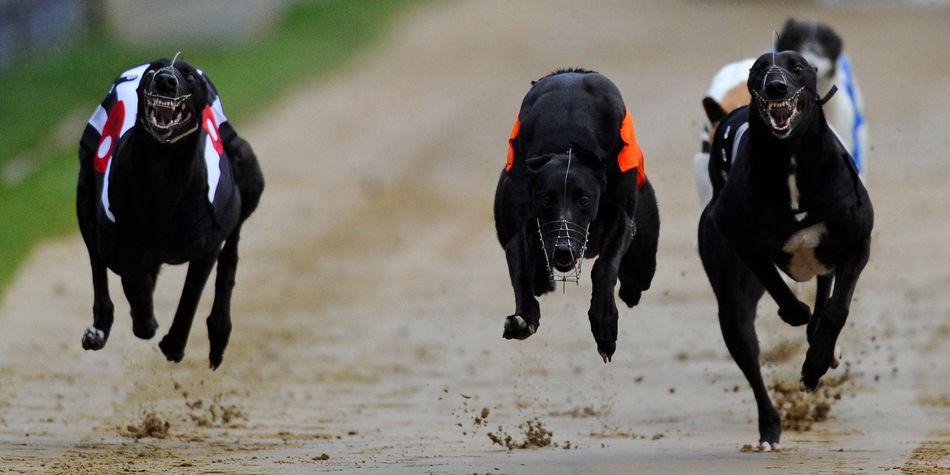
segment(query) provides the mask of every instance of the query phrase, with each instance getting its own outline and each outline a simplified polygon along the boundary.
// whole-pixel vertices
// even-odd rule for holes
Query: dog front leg
[[[807,391],[816,389],[821,378],[833,364],[836,342],[849,314],[850,305],[858,279],[868,260],[870,252],[870,239],[866,239],[859,248],[842,263],[836,266],[833,291],[829,300],[815,316],[816,323],[809,335],[809,347],[802,369],[802,384]]]
[[[181,297],[171,327],[159,344],[160,349],[169,361],[180,362],[184,355],[184,351],[189,333],[201,294],[219,253],[213,252],[202,258],[192,261],[189,265]]]
[[[206,321],[210,345],[209,359],[211,369],[214,370],[222,363],[224,350],[227,346],[232,327],[230,311],[232,291],[235,284],[236,269],[238,261],[238,244],[240,236],[240,223],[228,238],[218,258],[218,264],[215,285],[215,294],[211,312]]]
[[[592,288],[591,306],[588,313],[592,333],[597,344],[598,351],[605,363],[611,360],[616,348],[616,342],[618,330],[618,312],[614,296],[614,291],[617,281],[620,262],[632,239],[633,227],[633,219],[621,212],[615,222],[617,223],[605,238],[600,256],[595,263],[591,270]]]
[[[533,293],[533,287],[535,267],[534,256],[527,238],[527,233],[522,229],[511,239],[505,247],[506,258],[510,277],[515,296],[516,309],[514,314],[506,317],[503,335],[504,339],[526,339],[536,332],[540,323],[540,311],[538,302]]]
[[[99,251],[99,238],[96,219],[97,197],[92,152],[80,146],[80,168],[77,192],[76,210],[80,231],[89,256],[94,295],[93,312],[93,324],[84,330],[82,338],[82,347],[86,350],[98,350],[103,348],[109,336],[114,318],[114,306],[110,296],[107,266]]]
[[[793,326],[799,326],[807,324],[811,317],[811,312],[807,304],[800,301],[789,288],[780,275],[774,264],[766,257],[756,252],[746,249],[742,246],[736,246],[736,250],[744,262],[779,306],[778,313],[782,320]]]
[[[106,266],[94,249],[90,249],[90,259],[94,294],[93,315],[93,324],[85,330],[82,339],[82,345],[85,350],[98,350],[104,347],[110,332],[114,317],[114,306],[109,293],[108,275]]]
[[[813,309],[813,316],[808,323],[806,333],[809,344],[813,341],[814,331],[824,308],[828,303],[834,279],[834,274],[818,275],[817,280],[815,303]],[[840,362],[840,348],[836,345],[832,362],[830,368],[837,368]]]

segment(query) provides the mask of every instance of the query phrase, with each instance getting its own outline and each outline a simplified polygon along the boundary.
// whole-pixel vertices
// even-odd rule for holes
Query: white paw
[[[779,444],[777,443],[772,444],[768,442],[762,442],[753,445],[756,452],[764,452],[779,451]]]
[[[102,330],[98,329],[93,326],[90,326],[85,329],[82,339],[82,345],[85,350],[98,350],[104,347],[105,341],[105,334]]]

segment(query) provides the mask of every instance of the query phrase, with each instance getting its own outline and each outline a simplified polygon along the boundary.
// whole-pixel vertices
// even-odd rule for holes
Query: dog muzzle
[[[569,282],[579,284],[582,271],[582,264],[587,248],[589,235],[588,230],[589,226],[584,226],[565,220],[558,220],[542,223],[537,219],[538,234],[541,244],[549,277],[555,283],[560,282],[565,284]]]
[[[195,120],[189,102],[191,95],[184,87],[185,80],[177,69],[171,66],[166,66],[150,73],[144,94],[145,104],[145,113],[142,119],[146,129],[158,142],[165,144],[174,143],[196,131],[199,125],[197,120]],[[175,95],[160,94],[154,91],[154,82],[159,75],[169,75],[175,79]],[[182,127],[186,124],[191,126]]]

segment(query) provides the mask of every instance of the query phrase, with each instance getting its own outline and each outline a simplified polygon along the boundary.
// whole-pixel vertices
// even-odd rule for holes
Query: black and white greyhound
[[[591,271],[593,289],[588,316],[598,351],[606,364],[616,350],[618,312],[615,301],[615,285],[620,282],[619,298],[631,308],[639,303],[642,292],[649,289],[655,271],[659,221],[655,192],[644,174],[642,154],[634,136],[633,122],[615,85],[604,76],[593,71],[570,69],[559,70],[534,82],[523,101],[509,141],[508,162],[499,179],[495,197],[494,212],[497,237],[505,252],[515,299],[515,314],[506,317],[503,336],[507,339],[524,339],[535,333],[540,323],[540,308],[536,297],[555,289],[556,280],[577,282],[583,258],[599,256]]]
[[[134,335],[147,340],[153,337],[158,327],[153,310],[152,296],[161,265],[189,263],[185,285],[171,327],[158,346],[170,362],[182,360],[193,317],[205,284],[216,261],[218,265],[213,306],[207,321],[210,344],[210,365],[213,370],[221,364],[231,331],[230,305],[238,258],[237,248],[242,224],[257,207],[265,183],[252,147],[238,135],[224,115],[218,93],[211,81],[200,71],[184,61],[161,59],[126,70],[114,83],[109,93],[87,124],[79,148],[80,167],[77,192],[77,212],[80,229],[89,254],[94,291],[93,324],[83,333],[82,346],[89,351],[104,348],[113,322],[113,304],[109,294],[107,268],[121,276],[122,287],[130,305]]]
[[[780,317],[792,326],[807,325],[808,350],[801,372],[802,389],[814,390],[830,367],[837,366],[836,341],[846,321],[855,287],[869,256],[873,214],[871,202],[848,153],[828,124],[821,106],[829,98],[819,99],[816,86],[816,71],[799,53],[789,51],[763,54],[752,65],[747,84],[751,99],[750,106],[737,109],[718,124],[711,148],[709,171],[714,196],[701,215],[699,226],[699,253],[718,302],[720,326],[727,348],[752,387],[758,408],[760,450],[773,450],[778,446],[781,432],[780,416],[771,402],[760,371],[759,350],[754,324],[757,302],[766,290],[777,303]],[[817,293],[813,311],[796,297],[779,274],[779,269],[800,283],[817,277]]]

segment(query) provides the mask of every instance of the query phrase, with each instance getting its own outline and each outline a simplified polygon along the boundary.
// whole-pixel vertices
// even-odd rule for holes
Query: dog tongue
[[[771,116],[779,123],[785,123],[790,118],[792,114],[792,110],[789,108],[781,107],[777,107],[770,111]]]
[[[166,125],[170,124],[173,119],[174,109],[170,108],[160,107],[156,107],[155,111],[159,124]]]

